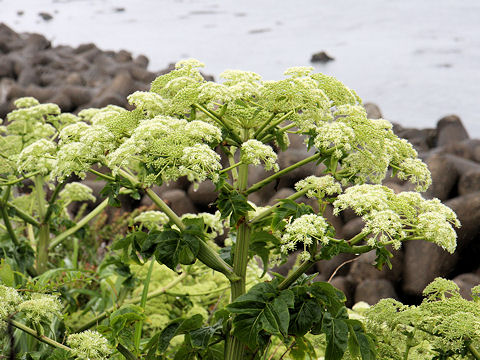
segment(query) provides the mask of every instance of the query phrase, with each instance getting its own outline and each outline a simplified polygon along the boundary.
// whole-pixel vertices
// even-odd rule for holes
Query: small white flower
[[[321,177],[314,176],[310,176],[300,181],[295,184],[295,190],[300,191],[308,189],[306,196],[309,198],[314,198],[321,199],[328,195],[338,194],[342,192],[341,185],[330,175],[326,175]]]
[[[286,225],[284,234],[281,239],[282,246],[281,247],[281,252],[285,254],[294,249],[298,243],[302,243],[305,249],[315,241],[319,241],[326,245],[329,241],[325,235],[328,225],[324,218],[318,215],[312,214],[306,214],[296,219],[291,223]]]
[[[46,294],[33,293],[30,299],[23,302],[18,305],[17,310],[25,315],[27,319],[33,322],[39,323],[43,321],[50,322],[58,316],[61,316],[61,312],[62,306],[57,296],[50,295]]]
[[[82,360],[105,360],[109,358],[113,351],[106,338],[96,331],[87,330],[81,333],[69,335],[67,339],[67,344],[71,347],[73,355]]]
[[[7,318],[11,314],[15,312],[18,304],[22,302],[22,298],[15,289],[0,284],[0,330],[3,331],[6,329],[6,324],[3,320]]]
[[[261,142],[257,140],[252,139],[243,143],[241,149],[241,160],[244,164],[248,164],[259,165],[262,161],[265,166],[265,170],[271,170],[278,171],[280,166],[276,163],[277,155],[269,145],[266,145]]]
[[[92,189],[86,185],[76,182],[65,184],[65,188],[59,193],[60,200],[61,198],[66,204],[65,206],[74,201],[94,201],[97,199],[92,194]]]
[[[134,218],[134,221],[137,222],[141,223],[151,230],[153,229],[157,229],[160,225],[164,225],[168,223],[170,219],[168,217],[166,214],[160,211],[144,211],[139,215]]]

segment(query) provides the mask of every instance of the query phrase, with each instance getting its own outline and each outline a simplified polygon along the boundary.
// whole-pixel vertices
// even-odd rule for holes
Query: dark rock
[[[480,217],[480,191],[462,196],[446,201],[445,204],[455,211],[462,225],[457,231],[457,250],[454,254],[450,254],[435,244],[423,241],[408,242],[405,247],[406,248],[405,255],[403,289],[406,293],[414,295],[420,295],[426,285],[427,285],[437,277],[445,277],[453,270],[459,259],[462,251],[467,251],[469,245],[479,237],[480,233],[480,223],[478,220]],[[467,264],[463,261],[462,266],[472,266],[475,264]]]
[[[58,105],[62,111],[63,112],[71,112],[73,109],[72,101],[70,99],[65,93],[59,92],[48,102],[50,102]]]
[[[126,107],[127,103],[124,97],[121,96],[114,93],[107,93],[97,98],[88,105],[86,106],[88,107],[101,108],[110,105],[116,105],[122,107]]]
[[[40,102],[46,102],[50,99],[56,95],[57,89],[56,89],[52,87],[40,87],[35,85],[31,85],[27,87],[25,91],[25,95],[31,96],[35,98]]]
[[[0,58],[0,78],[14,78],[14,63],[12,59],[7,56],[3,56],[1,57]]]
[[[156,78],[155,74],[139,66],[134,66],[136,65],[131,64],[128,69],[133,79],[141,82],[149,84]]]
[[[480,211],[480,192],[476,192],[451,199],[445,202],[445,205],[451,208],[456,214],[462,225],[457,231],[458,238],[457,239],[457,250],[461,250],[468,246],[471,242],[476,240],[480,234]]]
[[[374,279],[383,278],[395,282],[401,278],[403,265],[403,252],[399,250],[395,251],[389,247],[389,249],[394,255],[391,260],[392,264],[392,269],[390,269],[385,265],[381,271],[374,267],[376,256],[376,251],[371,251],[360,255],[356,260],[352,262],[348,276],[348,277],[352,282],[357,284],[367,279]]]
[[[281,178],[279,182],[279,187],[293,187],[295,183],[311,175],[316,173],[317,167],[313,161],[293,170],[286,175]],[[313,152],[308,152],[306,148],[301,150],[299,149],[294,149],[278,154],[278,161],[280,169],[284,169],[301,161],[313,155]]]
[[[162,196],[162,200],[166,202],[177,215],[180,216],[187,213],[197,213],[193,203],[185,191],[179,189],[175,189],[165,192]]]
[[[472,273],[465,273],[455,277],[453,280],[459,287],[460,289],[460,293],[462,297],[468,300],[472,300],[471,293],[471,289],[475,286],[479,285],[480,283],[480,276],[476,274]]]
[[[398,299],[398,297],[394,287],[391,282],[385,279],[367,279],[362,282],[356,287],[355,294],[355,303],[363,301],[371,305],[375,304],[380,300],[385,298],[389,298]]]
[[[463,141],[451,143],[443,147],[443,151],[460,157],[466,159],[477,162],[480,162],[480,139],[467,139]]]
[[[149,59],[144,55],[138,55],[133,61],[134,64],[141,67],[145,69],[147,69],[149,63]]]
[[[470,170],[463,174],[460,178],[458,182],[458,192],[459,196],[464,195],[471,193],[480,191],[480,171],[476,170]]]
[[[363,104],[363,105],[367,113],[367,117],[370,119],[379,119],[383,118],[383,116],[380,109],[376,104],[368,102],[367,102]]]
[[[24,15],[24,11],[22,10],[18,10],[17,12],[17,16],[23,16]]]
[[[335,59],[329,55],[324,51],[320,51],[320,52],[313,54],[310,61],[313,62],[317,62],[326,63]]]
[[[83,44],[79,45],[75,50],[74,48],[74,53],[79,54],[80,54],[84,53],[93,49],[98,49],[96,45],[93,43],[86,43],[88,44]]]
[[[353,254],[342,253],[329,260],[322,260],[317,263],[316,268],[324,278],[326,281],[332,276],[335,271],[337,271],[335,276],[346,276],[348,273],[351,266],[351,260],[356,256]]]
[[[461,120],[458,116],[454,115],[450,115],[444,117],[438,121],[437,126],[437,146],[445,146],[453,143],[460,142],[469,138],[468,134]]]
[[[90,102],[93,96],[92,91],[88,88],[80,86],[65,86],[61,90],[70,100],[74,108],[77,108],[81,106]]]
[[[85,81],[82,75],[77,72],[72,72],[74,73],[70,73],[65,80],[65,83],[68,85],[76,85],[81,86],[85,85]]]
[[[28,53],[33,54],[39,51],[44,50],[51,47],[51,43],[42,35],[38,34],[29,34],[28,39],[27,37],[26,42],[25,51]]]
[[[116,53],[114,57],[117,62],[126,63],[124,62],[129,62],[133,60],[132,55],[131,53],[125,50],[120,50],[120,51]]]
[[[431,173],[432,179],[432,184],[426,193],[425,197],[436,197],[443,201],[449,198],[449,195],[454,187],[459,176],[454,163],[446,154],[438,153],[429,157],[426,162]]]
[[[108,86],[108,90],[105,91],[107,94],[108,92],[125,97],[134,91],[134,83],[132,78],[128,72],[124,71],[117,74],[114,78],[110,85]]]
[[[202,207],[200,208],[206,209],[214,203],[217,198],[217,194],[215,191],[215,186],[212,181],[206,180],[198,185],[198,189],[195,190],[195,184],[191,184],[188,190],[188,195],[189,197],[197,207]]]
[[[17,80],[18,84],[25,87],[31,85],[39,85],[40,83],[40,78],[37,73],[35,69],[30,67],[25,67],[27,68],[24,68]]]
[[[355,217],[349,221],[344,225],[342,229],[343,237],[348,240],[349,240],[361,232],[365,224],[365,222],[359,217]]]
[[[269,205],[273,205],[278,202],[278,200],[284,199],[294,194],[295,192],[293,189],[289,188],[281,188],[271,197],[267,204]]]
[[[354,303],[353,301],[355,288],[353,283],[343,276],[335,276],[330,282],[331,285],[340,290],[344,293],[347,299],[345,305],[350,308]]]
[[[49,21],[53,19],[53,16],[50,14],[46,12],[41,12],[37,14],[45,21]]]

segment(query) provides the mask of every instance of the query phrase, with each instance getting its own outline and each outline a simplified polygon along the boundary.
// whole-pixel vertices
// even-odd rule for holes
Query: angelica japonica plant
[[[112,250],[120,252],[125,263],[150,264],[140,301],[129,299],[127,307],[106,311],[75,329],[84,331],[96,327],[110,342],[114,357],[120,353],[128,359],[271,359],[275,358],[316,359],[322,351],[312,345],[311,339],[322,333],[326,340],[325,359],[341,359],[347,352],[352,358],[374,359],[376,351],[373,337],[359,320],[349,319],[343,293],[327,283],[314,281],[314,276],[305,275],[313,265],[342,253],[359,254],[376,250],[378,268],[390,263],[390,246],[397,250],[406,241],[423,240],[433,242],[450,252],[455,251],[456,235],[454,228],[460,225],[454,212],[435,199],[425,200],[418,191],[425,191],[431,183],[430,173],[410,143],[394,134],[388,120],[369,119],[358,95],[335,78],[313,72],[311,67],[288,68],[285,80],[264,81],[254,72],[228,70],[223,73],[221,83],[205,81],[198,69],[204,65],[195,59],[178,62],[175,70],[154,80],[149,92],[136,92],[127,97],[134,110],[129,111],[115,106],[81,111],[77,116],[56,114],[54,122],[48,112],[39,114],[51,131],[31,140],[20,152],[6,155],[14,175],[5,178],[2,205],[5,230],[15,245],[16,227],[28,222],[25,215],[12,224],[6,207],[13,208],[8,184],[39,174],[61,188],[73,174],[83,179],[89,171],[108,183],[103,192],[108,198],[103,204],[114,204],[121,191],[137,196],[143,192],[158,208],[137,218],[141,224],[125,237],[113,243]],[[230,291],[229,301],[218,301],[207,310],[208,316],[196,314],[175,319],[158,333],[144,332],[145,317],[144,310],[150,297],[149,282],[154,266],[151,259],[177,272],[178,282],[193,275],[198,265],[222,275]],[[179,217],[151,187],[178,180],[181,176],[197,184],[209,179],[216,185],[215,214],[191,214]],[[251,202],[252,194],[309,162],[325,168],[321,176],[310,176],[296,183],[294,194],[267,207]],[[323,212],[330,203],[336,215],[348,208],[356,212],[365,222],[363,230],[351,239],[339,238]],[[277,163],[277,153],[289,149],[289,134],[301,135],[312,155],[282,170]],[[39,228],[38,264],[47,263],[41,249],[53,249],[72,235],[70,228],[53,239],[42,233],[43,220]],[[415,184],[417,190],[397,194],[380,184],[389,173]],[[272,265],[282,263],[295,251],[300,251],[298,265],[285,277],[267,272]],[[247,266],[257,267],[257,258],[262,262],[263,278],[247,284]],[[254,166],[262,166],[268,173],[263,179],[249,186],[249,173]],[[214,233],[227,232],[226,247],[220,249],[213,243]],[[304,196],[318,201],[318,211],[298,200]],[[26,113],[34,113],[39,105],[30,100],[21,109]],[[48,206],[39,201],[37,211],[41,218]],[[176,335],[183,335],[183,342],[169,345]],[[51,130],[67,118],[69,123]],[[40,182],[35,188],[38,195],[43,187]],[[186,292],[183,297],[199,295]],[[81,342],[80,334],[73,342]]]

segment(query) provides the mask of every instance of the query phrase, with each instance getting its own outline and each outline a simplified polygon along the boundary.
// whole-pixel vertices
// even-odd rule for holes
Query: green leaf
[[[259,231],[252,234],[250,240],[249,248],[250,256],[258,255],[262,260],[264,272],[263,271],[262,277],[268,270],[269,256],[271,247],[276,247],[280,245],[279,239],[273,235],[265,231]]]
[[[346,298],[342,291],[338,290],[330,284],[326,282],[313,282],[309,287],[309,291],[317,300],[321,301],[327,309],[331,314],[336,314],[345,311],[346,314],[346,309],[344,305]],[[344,317],[348,318],[348,314]]]
[[[348,337],[348,327],[344,319],[340,319],[334,318],[328,312],[323,316],[322,326],[322,330],[326,335],[327,345],[325,353],[325,358],[331,360],[338,360],[342,359],[347,347]]]
[[[348,326],[350,336],[348,340],[348,348],[352,356],[357,357],[361,356],[362,360],[376,360],[376,350],[375,345],[370,335],[366,334],[361,321],[350,319],[344,321]]]
[[[110,316],[110,326],[115,336],[117,335],[128,326],[137,321],[145,320],[145,316],[143,312],[143,308],[139,306],[133,304],[129,304],[123,306],[119,309],[113,312]]]
[[[121,205],[120,201],[117,198],[118,195],[122,186],[120,183],[116,182],[108,182],[102,190],[100,191],[100,195],[103,197],[108,197],[108,205],[115,207],[120,207]]]
[[[295,340],[295,345],[291,348],[290,352],[290,356],[291,356],[293,360],[305,360],[307,355],[309,357],[306,359],[317,359],[318,357],[314,347],[308,339],[303,337],[296,337]]]
[[[197,314],[189,318],[181,318],[174,320],[168,324],[166,328],[159,333],[154,336],[147,345],[145,349],[154,349],[161,353],[165,352],[171,340],[175,336],[187,333],[193,330],[200,328],[203,322],[202,315]]]
[[[374,265],[378,270],[382,270],[384,264],[386,264],[390,270],[391,268],[392,270],[392,265],[389,259],[393,257],[393,255],[389,250],[382,246],[383,247],[378,247],[376,250],[376,257]]]
[[[214,334],[222,328],[222,323],[221,321],[213,326],[205,327],[191,331],[189,334],[190,339],[190,343],[192,347],[202,349],[207,349],[208,345]]]
[[[284,290],[279,293],[271,283],[261,283],[254,286],[245,294],[239,297],[232,303],[227,306],[227,310],[238,315],[233,320],[234,329],[232,333],[253,350],[259,344],[262,331],[283,338],[287,335],[290,318],[288,309],[293,307],[294,303],[294,299],[293,292],[289,290]]]
[[[274,210],[274,214],[272,224],[273,229],[278,230],[282,230],[286,223],[284,220],[290,218],[295,219],[303,215],[310,214],[314,213],[313,209],[311,206],[301,203],[299,204],[292,200],[287,199],[280,200],[281,205],[276,209]]]
[[[6,261],[5,259],[1,259],[0,262],[0,279],[6,286],[10,287],[14,287],[15,284],[14,273],[11,267]]]
[[[177,231],[172,229],[168,229],[154,235],[154,242],[156,243],[156,247],[154,255],[157,260],[174,271],[179,262],[179,257],[182,247],[181,234]]]
[[[248,213],[248,211],[254,210],[252,206],[247,202],[247,198],[235,191],[228,192],[226,191],[222,191],[219,196],[216,203],[219,210],[221,214],[221,218],[224,219],[228,218],[230,215],[230,226],[235,226],[239,221],[242,218]]]
[[[289,329],[289,333],[298,336],[302,336],[309,332],[312,327],[315,323],[321,323],[323,314],[323,312],[321,307],[315,300],[312,299],[304,301],[300,301],[296,306],[293,311],[290,315],[291,317]]]

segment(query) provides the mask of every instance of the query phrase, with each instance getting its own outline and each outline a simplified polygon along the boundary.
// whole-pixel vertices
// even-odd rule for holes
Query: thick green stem
[[[467,347],[469,351],[474,357],[475,359],[480,360],[480,353],[471,343],[467,345]]]
[[[317,261],[315,260],[309,260],[305,262],[304,262],[279,284],[278,289],[281,290],[287,289],[290,285],[294,283],[298,278],[311,268]]]
[[[125,347],[120,343],[117,346],[117,350],[128,360],[137,360],[139,359]]]
[[[223,119],[199,104],[194,104],[194,106],[205,114],[213,120],[220,124],[223,127],[229,132],[229,134],[235,142],[239,145],[243,142],[239,136]]]
[[[275,113],[273,114],[272,114],[270,118],[265,121],[255,132],[253,135],[253,138],[257,138],[257,137],[265,128],[274,118],[277,114]]]
[[[10,186],[8,186],[3,197],[1,201],[1,208],[0,208],[3,220],[8,233],[13,243],[17,248],[20,244],[13,228],[9,219],[5,204],[7,203],[8,198],[10,194]]]
[[[231,299],[232,301],[245,293],[245,289],[246,269],[248,261],[248,254],[251,228],[245,220],[237,227],[237,236],[235,246],[233,264],[233,272],[241,279],[231,282]],[[240,360],[244,359],[245,345],[240,342],[241,341],[231,334],[227,338],[226,348],[226,360]],[[239,168],[238,190],[241,191],[245,190],[248,184],[248,164],[242,164]]]
[[[257,134],[256,138],[260,140],[272,129],[276,127],[276,126],[280,124],[284,121],[291,115],[294,113],[294,110],[291,110],[272,123],[266,128],[262,131]]]
[[[45,223],[49,222],[50,218],[53,213],[54,205],[57,198],[60,192],[63,188],[65,186],[65,182],[61,183],[59,183],[55,188],[53,193],[48,203],[49,204],[44,218],[42,223]]]
[[[152,260],[146,277],[145,279],[140,304],[140,308],[145,309],[147,301],[148,292],[151,276],[155,262],[155,261]],[[141,320],[135,324],[135,329],[134,344],[137,356],[138,354],[139,356],[140,342],[142,333],[143,321]]]
[[[41,175],[37,175],[34,180],[35,187],[35,191],[37,198],[37,202],[39,215],[42,222],[41,222],[38,233],[38,240],[36,250],[36,269],[39,274],[44,273],[48,268],[48,256],[49,252],[50,232],[49,222],[45,221],[47,212],[46,211],[46,206],[45,193],[43,188],[44,186],[44,180]]]
[[[95,175],[96,175],[101,178],[110,181],[115,181],[115,178],[111,176],[101,173],[93,169],[89,169],[89,173],[90,172]]]
[[[70,348],[60,343],[43,335],[38,334],[36,331],[26,326],[21,323],[14,320],[9,320],[10,324],[16,328],[34,337],[38,340],[44,343],[60,349],[62,349],[70,352],[71,350]]]
[[[40,227],[40,222],[39,222],[31,216],[22,210],[20,209],[10,202],[6,201],[5,203],[0,204],[3,208],[3,206],[10,208],[14,210],[16,216],[17,216],[26,222],[36,227]]]
[[[284,169],[279,171],[263,180],[258,182],[250,187],[245,192],[247,195],[257,191],[271,182],[301,166],[321,158],[322,155],[319,152],[313,155],[288,167]]]
[[[49,245],[49,249],[52,249],[65,240],[69,236],[76,232],[84,226],[91,220],[98,215],[107,207],[108,203],[108,199],[106,199],[101,203],[93,210],[78,222],[74,227],[70,228],[61,234],[56,237],[51,241]]]
[[[14,185],[27,179],[34,176],[38,175],[40,172],[41,171],[37,171],[33,172],[15,180],[13,180],[6,182],[0,183],[0,186],[7,186]]]
[[[285,132],[286,131],[296,126],[295,122],[285,126],[279,129],[278,129],[277,133]],[[276,135],[274,134],[270,134],[266,136],[260,140],[264,143],[267,143],[275,139]]]
[[[184,272],[175,279],[164,287],[152,292],[147,295],[147,300],[154,298],[166,293],[169,289],[174,287],[184,279],[185,279],[188,274],[187,272]],[[78,328],[75,332],[79,332],[84,331],[96,325],[107,317],[108,317],[109,313],[116,309],[112,307],[107,310],[103,312],[87,323]],[[137,298],[130,299],[125,301],[126,304],[138,304],[142,301],[142,297],[135,297]]]
[[[275,209],[281,205],[281,202],[277,202],[277,203],[267,209],[263,211],[248,222],[250,223],[248,224],[252,225],[260,221],[264,218],[271,214]],[[303,196],[307,193],[309,189],[304,189],[300,191],[293,194],[286,198],[286,199],[294,201]]]
[[[224,274],[230,281],[237,279],[237,277],[234,272],[232,268],[211,248],[204,242],[200,241],[199,245],[200,245],[199,251],[197,255],[198,259],[211,268]],[[146,193],[153,202],[159,207],[162,212],[164,212],[181,231],[185,230],[185,226],[181,219],[172,210],[154,191],[150,189],[145,189]]]

